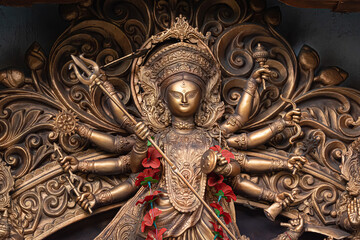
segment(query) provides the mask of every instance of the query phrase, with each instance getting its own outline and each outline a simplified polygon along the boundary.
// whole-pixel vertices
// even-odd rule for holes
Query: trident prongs
[[[97,78],[100,77],[100,69],[97,63],[91,60],[86,58],[82,55],[81,54],[79,59],[77,56],[71,55],[72,58],[74,62],[69,65],[69,69],[73,69],[76,75],[80,82],[90,87],[93,86]],[[80,74],[78,67],[83,71],[83,74]]]

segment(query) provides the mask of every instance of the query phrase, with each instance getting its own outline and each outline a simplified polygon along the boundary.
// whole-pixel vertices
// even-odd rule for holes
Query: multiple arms
[[[240,99],[234,114],[230,116],[226,122],[221,125],[221,129],[225,134],[229,134],[235,132],[241,128],[248,120],[250,116],[253,105],[254,95],[257,89],[258,85],[262,80],[262,76],[270,74],[270,70],[265,68],[259,68],[254,72],[249,80],[248,79],[247,85]]]
[[[249,79],[233,115],[230,116],[221,126],[221,130],[226,137],[242,128],[249,119],[253,107],[254,95],[258,86],[263,79],[269,78],[270,70],[265,68],[260,68],[255,71]],[[233,135],[227,139],[229,146],[239,149],[251,149],[267,142],[277,134],[281,132],[287,127],[291,127],[300,122],[300,109],[295,109],[285,114],[284,118],[277,120],[271,124],[269,126],[250,133],[245,133],[238,135]]]
[[[108,97],[107,102],[110,108],[114,118],[121,128],[125,129],[129,132],[132,133],[134,130],[134,124],[117,105],[109,98]],[[104,81],[104,86],[109,93],[118,100],[118,102],[122,105],[123,105],[121,101],[121,95],[116,92],[113,86],[110,82],[106,81]]]
[[[285,114],[284,118],[280,118],[272,123],[267,127],[258,130],[250,133],[244,133],[232,136],[227,139],[228,145],[235,148],[244,150],[254,148],[267,142],[273,137],[277,134],[282,132],[286,127],[292,127],[295,123],[299,123],[300,119],[300,111],[297,109],[289,112]]]
[[[123,154],[129,152],[132,148],[135,143],[136,136],[135,138],[134,134],[127,137],[118,136],[120,135],[115,136],[105,133],[100,132],[92,129],[84,125],[80,125],[77,130],[80,136],[89,140],[97,146],[103,150],[107,152],[114,153]]]
[[[129,177],[127,180],[112,188],[108,190],[101,191],[101,192],[95,195],[95,194],[88,192],[83,194],[79,197],[77,199],[78,204],[85,210],[89,208],[94,209],[92,208],[96,208],[113,203],[114,202],[119,202],[127,199],[131,197],[138,189],[139,188],[135,186],[135,180],[133,177]]]

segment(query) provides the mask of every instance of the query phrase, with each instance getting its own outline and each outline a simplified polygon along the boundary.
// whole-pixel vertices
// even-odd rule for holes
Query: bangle
[[[282,119],[277,120],[269,125],[270,128],[274,135],[275,134],[282,132],[285,128],[285,120],[281,118]]]
[[[224,170],[222,175],[228,177],[232,172],[233,167],[232,166],[230,162],[229,165],[228,163]]]
[[[282,170],[287,169],[287,165],[288,161],[286,160],[273,160],[271,163],[270,171],[271,169],[271,171]]]
[[[234,140],[237,144],[239,148],[239,149],[246,150],[248,147],[248,137],[246,133],[241,133],[243,134],[238,135]]]
[[[119,136],[115,136],[115,140],[114,142],[115,148],[115,152],[117,153],[121,153],[126,152],[130,150],[131,150],[131,148],[130,143],[126,137],[124,137],[117,135]]]
[[[246,155],[243,153],[239,153],[235,152],[234,154],[233,152],[236,161],[239,163],[241,169],[243,169],[246,161]]]
[[[234,115],[230,115],[226,122],[226,124],[234,127],[235,126],[239,128],[243,126],[243,120],[241,116],[237,114],[232,114]]]
[[[128,116],[124,115],[122,118],[122,121],[120,125],[121,128],[133,128],[135,125],[130,119]]]
[[[106,190],[99,193],[100,194],[95,195],[95,200],[96,204],[103,205],[109,204],[113,202],[113,200],[111,192],[108,190]]]
[[[146,153],[148,149],[146,145],[145,144],[145,148],[144,146],[140,146],[137,144],[135,144],[133,148],[133,151],[138,154],[142,154]]]
[[[255,80],[252,78],[251,78],[247,81],[247,85],[245,89],[244,88],[244,92],[248,93],[250,96],[254,96],[255,92],[256,92],[257,86],[256,80]]]
[[[276,193],[272,191],[267,189],[263,189],[258,199],[260,200],[264,200],[270,202],[274,202],[276,197]]]
[[[88,127],[84,125],[80,125],[78,128],[78,131],[77,131],[80,136],[84,138],[88,139],[90,138],[93,131],[93,129]]]
[[[83,160],[85,161],[80,161],[78,165],[78,170],[82,172],[89,173],[94,173],[95,171],[94,161],[92,160]]]
[[[130,154],[122,156],[121,155],[118,159],[117,163],[117,167],[116,167],[119,171],[121,173],[126,173],[131,171],[130,164]]]

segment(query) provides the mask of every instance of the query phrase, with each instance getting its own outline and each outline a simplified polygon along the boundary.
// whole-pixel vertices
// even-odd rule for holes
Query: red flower
[[[208,185],[212,187],[223,182],[224,178],[222,175],[218,175],[212,172],[212,173],[209,174],[208,183]]]
[[[229,151],[225,149],[221,149],[219,145],[216,145],[210,148],[210,149],[214,151],[216,151],[222,154],[222,156],[226,159],[228,163],[230,163],[230,159],[233,158],[233,159],[235,158],[233,154],[234,153],[232,153]]]
[[[141,231],[144,232],[147,225],[148,226],[152,226],[156,217],[160,215],[163,212],[157,208],[152,208],[154,209],[150,209],[148,213],[144,216],[144,220],[142,222],[141,227]]]
[[[147,157],[143,159],[142,164],[144,167],[159,168],[160,166],[160,162],[159,158],[163,157],[162,156],[155,148],[156,147],[149,147],[147,153]]]
[[[209,148],[214,151],[221,152],[222,149],[221,149],[219,145],[215,145],[212,147]]]
[[[147,236],[146,240],[162,240],[163,238],[163,236],[162,236],[167,229],[166,228],[162,228],[162,229],[156,231],[156,229],[150,230],[149,231],[147,235]]]
[[[209,205],[214,208],[215,208],[215,213],[216,213],[218,217],[223,217],[226,224],[228,224],[232,222],[232,221],[231,217],[229,213],[225,212],[224,211],[221,205],[215,202],[214,202]]]
[[[215,195],[220,196],[225,198],[227,202],[230,202],[232,198],[232,200],[236,201],[236,196],[233,191],[231,187],[228,185],[224,183],[222,183],[215,185],[215,186],[217,193],[217,194]]]
[[[159,176],[155,173],[157,173],[161,170],[157,169],[153,169],[149,168],[150,169],[144,169],[144,171],[138,174],[135,184],[137,186],[144,185],[142,186],[147,186],[148,184],[148,182],[155,183],[159,180]]]
[[[213,239],[218,239],[218,238],[220,239],[229,240],[227,236],[224,233],[222,228],[220,227],[215,223],[211,221],[210,222],[213,226],[214,227],[214,231],[213,232],[216,237],[216,238]]]
[[[162,192],[160,191],[156,191],[151,195],[146,196],[144,199],[141,199],[136,202],[136,205],[140,204],[144,204],[146,202],[151,202],[155,201],[158,197],[158,194]]]

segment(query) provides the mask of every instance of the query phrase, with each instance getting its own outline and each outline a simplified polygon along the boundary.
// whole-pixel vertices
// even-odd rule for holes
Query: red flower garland
[[[211,221],[209,222],[213,225],[214,229],[214,232],[213,230],[214,236],[215,234],[214,240],[220,238],[220,239],[229,240],[229,239],[224,233],[222,228],[215,223]]]
[[[214,145],[216,146],[210,147],[211,150],[216,151],[222,154],[222,156],[226,159],[228,163],[230,163],[230,159],[233,158],[233,159],[235,158],[233,154],[234,153],[232,153],[229,151],[225,149],[221,149],[219,145]]]
[[[215,189],[217,190],[217,194],[216,194],[221,200],[221,198],[225,198],[227,202],[231,202],[231,200],[237,201],[236,200],[236,196],[233,191],[231,187],[228,185],[222,182],[222,183],[215,185]]]
[[[210,206],[214,208],[214,210],[218,217],[222,217],[227,225],[232,222],[230,214],[224,211],[222,206],[219,204],[221,199],[224,198],[227,202],[231,202],[231,200],[236,200],[236,196],[233,191],[231,187],[223,182],[224,176],[213,173],[209,173],[208,186],[215,187],[216,191],[217,191],[215,195],[218,196],[218,201],[210,204]],[[214,240],[219,239],[228,240],[228,238],[221,227],[218,226],[217,223],[210,221],[214,228]],[[217,144],[209,149],[221,153],[224,158],[230,163],[230,159],[234,157],[233,153],[225,149],[222,149]]]
[[[148,169],[144,169],[144,171],[138,174],[137,178],[134,185],[139,186],[141,185],[147,187],[149,184],[158,182],[159,178],[159,176],[157,173],[161,171],[159,169],[155,169],[149,168]]]
[[[161,191],[155,191],[151,194],[151,185],[159,181],[159,174],[160,160],[161,154],[153,147],[148,147],[147,157],[143,159],[142,164],[145,168],[143,172],[139,173],[135,182],[135,186],[140,186],[149,187],[150,191],[150,195],[144,197],[144,198],[137,201],[135,205],[142,204],[150,204],[151,208],[145,215],[143,220],[141,224],[141,231],[144,232],[148,230],[147,236],[146,240],[162,240],[164,232],[168,229],[162,227],[159,231],[156,225],[156,220],[158,216],[163,212],[154,206],[154,201],[158,198]]]
[[[232,220],[230,214],[224,211],[222,206],[218,203],[216,202],[214,202],[209,205],[215,209],[215,213],[220,217],[222,216],[223,217],[226,224],[228,224],[232,222]]]
[[[160,162],[159,158],[163,157],[162,156],[154,147],[149,147],[147,153],[147,157],[143,159],[142,164],[145,168],[146,168],[150,167],[155,169],[160,167]]]
[[[212,187],[223,182],[224,178],[222,175],[219,175],[215,173],[211,172],[209,175],[208,181],[208,185]]]

